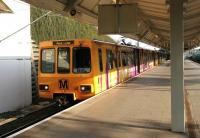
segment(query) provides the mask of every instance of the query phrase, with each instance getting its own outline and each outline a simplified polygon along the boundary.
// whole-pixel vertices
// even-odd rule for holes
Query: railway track
[[[57,104],[54,103],[50,105],[41,109],[26,115],[23,117],[21,117],[13,121],[0,126],[0,138],[2,138],[6,137],[23,129],[40,121],[61,111],[74,105],[75,104],[69,104],[63,107],[58,107]]]

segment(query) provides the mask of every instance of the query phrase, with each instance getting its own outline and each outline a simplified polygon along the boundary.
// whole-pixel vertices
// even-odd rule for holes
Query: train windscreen
[[[70,71],[70,49],[65,47],[66,48],[58,48],[58,65],[57,69],[58,73],[69,73]]]
[[[54,53],[54,49],[42,49],[42,57],[41,61],[42,59],[41,72],[46,73],[54,73],[55,71],[55,60]]]
[[[76,47],[78,48],[73,48],[73,72],[76,73],[89,73],[91,70],[91,58],[90,49],[85,47]]]

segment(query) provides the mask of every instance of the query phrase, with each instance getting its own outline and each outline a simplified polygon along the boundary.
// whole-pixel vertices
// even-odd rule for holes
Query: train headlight
[[[46,85],[43,84],[39,85],[39,90],[46,91],[50,90],[49,89],[49,85]]]
[[[47,85],[45,85],[44,89],[47,90],[49,89],[49,86]]]
[[[83,92],[91,92],[91,86],[89,85],[81,85],[80,87],[80,91]]]
[[[83,85],[81,88],[81,91],[85,91],[85,87]]]

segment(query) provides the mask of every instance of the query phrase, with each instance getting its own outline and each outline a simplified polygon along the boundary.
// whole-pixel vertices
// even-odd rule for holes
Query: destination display
[[[74,44],[74,41],[53,41],[53,45],[69,45]]]

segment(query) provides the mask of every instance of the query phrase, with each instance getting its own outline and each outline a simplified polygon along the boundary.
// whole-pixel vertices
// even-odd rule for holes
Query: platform
[[[187,91],[188,96],[188,101],[190,105],[190,110],[191,114],[190,114],[192,118],[191,127],[195,133],[196,134],[194,134],[196,138],[200,138],[200,64],[192,62],[193,61],[185,61],[185,73],[184,71],[185,77],[185,87]]]
[[[85,101],[61,113],[23,131],[14,136],[18,138],[24,138],[28,137],[37,138],[52,138],[56,137],[63,138],[131,138],[185,138],[189,136],[185,133],[175,133],[171,132],[171,126],[170,83],[170,69],[169,64],[164,64],[154,68],[144,73],[140,76],[101,94]],[[185,62],[186,85],[186,89],[188,89],[189,96],[189,100],[192,106],[191,112],[194,116],[194,120],[200,120],[199,102],[200,94],[197,93],[200,89],[200,85],[196,84],[200,82],[200,69],[197,73],[197,71],[200,66],[189,61]]]

